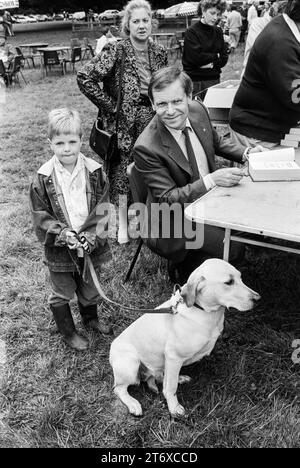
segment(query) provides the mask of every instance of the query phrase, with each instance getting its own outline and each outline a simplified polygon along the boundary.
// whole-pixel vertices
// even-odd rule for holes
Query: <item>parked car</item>
[[[30,14],[28,15],[27,15],[29,19],[29,22],[36,22],[38,21],[37,17],[38,16],[34,14]]]
[[[86,15],[84,11],[79,11],[72,14],[72,19],[76,21],[80,21],[85,20]]]
[[[27,17],[24,15],[14,15],[13,18],[15,23],[28,23],[29,21],[28,22],[28,17]]]
[[[52,18],[56,21],[59,21],[64,20],[64,15],[62,14],[54,14],[56,15]]]
[[[40,14],[36,15],[38,21],[41,22],[48,21],[49,19],[47,15],[45,14]]]
[[[105,10],[105,11],[101,13],[98,15],[98,19],[101,20],[115,19],[119,17],[120,16],[120,12],[117,10]]]

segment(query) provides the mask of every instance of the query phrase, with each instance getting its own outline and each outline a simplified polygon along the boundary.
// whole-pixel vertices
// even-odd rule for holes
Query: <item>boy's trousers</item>
[[[87,272],[87,282],[83,280],[82,276],[75,272],[54,272],[49,270],[50,273],[51,291],[48,301],[49,304],[58,306],[66,304],[70,302],[74,297],[75,292],[78,300],[84,307],[97,303],[100,297],[92,279],[89,270]]]

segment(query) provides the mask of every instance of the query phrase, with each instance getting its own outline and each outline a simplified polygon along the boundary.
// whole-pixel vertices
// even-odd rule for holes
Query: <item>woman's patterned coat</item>
[[[118,145],[121,151],[121,164],[110,174],[112,194],[112,198],[116,199],[117,194],[129,194],[128,183],[126,175],[126,167],[131,161],[130,154],[136,139],[153,116],[152,108],[138,105],[141,85],[136,58],[130,39],[123,40],[107,44],[100,54],[95,57],[78,72],[77,79],[80,90],[97,106],[104,125],[104,129],[115,131],[116,108],[120,79],[123,50],[125,55],[123,76],[121,82],[121,108],[119,114],[118,137]],[[151,73],[167,65],[167,53],[164,47],[150,40],[148,44],[149,61]]]

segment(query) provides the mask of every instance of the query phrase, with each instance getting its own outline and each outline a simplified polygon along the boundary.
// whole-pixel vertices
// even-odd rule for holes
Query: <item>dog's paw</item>
[[[179,375],[178,382],[178,384],[183,384],[188,383],[193,379],[189,376],[183,375]]]
[[[183,406],[179,404],[177,404],[177,405],[174,409],[170,410],[171,415],[174,417],[180,417],[185,415],[185,410]]]
[[[142,408],[140,404],[137,400],[133,400],[135,401],[130,402],[130,406],[129,404],[128,407],[130,414],[134,415],[135,416],[142,416],[143,413]]]

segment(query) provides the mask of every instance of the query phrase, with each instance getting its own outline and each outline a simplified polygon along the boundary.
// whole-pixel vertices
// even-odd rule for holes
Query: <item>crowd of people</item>
[[[121,244],[128,244],[128,208],[131,202],[131,194],[126,169],[133,162],[147,192],[148,236],[145,240],[150,249],[168,261],[168,271],[171,281],[182,283],[186,281],[192,270],[209,257],[222,257],[224,232],[221,228],[205,226],[202,244],[196,249],[189,249],[184,230],[180,237],[172,216],[168,217],[168,237],[164,236],[166,221],[154,215],[151,206],[181,207],[181,217],[175,219],[181,226],[184,222],[184,207],[217,186],[229,187],[237,185],[245,175],[249,153],[262,151],[279,143],[283,133],[300,121],[300,92],[295,93],[299,87],[300,41],[300,0],[287,0],[284,10],[266,4],[263,18],[269,18],[251,48],[244,73],[231,110],[230,119],[231,137],[221,137],[212,125],[207,110],[201,101],[193,99],[194,95],[219,82],[222,69],[227,62],[229,50],[225,43],[222,30],[217,24],[226,10],[226,3],[221,0],[201,0],[199,4],[199,20],[185,31],[182,65],[169,65],[166,49],[152,40],[152,11],[148,0],[130,0],[124,10],[122,21],[123,40],[105,40],[98,54],[77,72],[78,89],[96,106],[104,130],[116,132],[119,157],[110,167],[106,175],[103,165],[81,154],[82,134],[81,121],[77,111],[69,108],[54,109],[49,115],[49,143],[54,156],[39,169],[30,189],[30,204],[34,226],[39,240],[44,244],[46,261],[50,272],[51,288],[49,304],[58,328],[67,343],[73,348],[80,350],[88,349],[88,342],[76,332],[70,308],[70,301],[76,292],[84,325],[102,333],[110,333],[110,327],[98,321],[97,312],[98,291],[91,276],[86,260],[88,256],[95,268],[110,259],[107,225],[108,221],[107,213],[100,209],[101,204],[113,203],[118,206],[119,221],[117,241]],[[235,8],[227,9],[227,22],[232,50],[237,47],[246,18],[250,27],[256,22],[256,1],[240,14]],[[237,263],[243,258],[244,250],[240,244],[231,243],[230,262]],[[238,163],[238,167],[216,168],[215,154]]]

